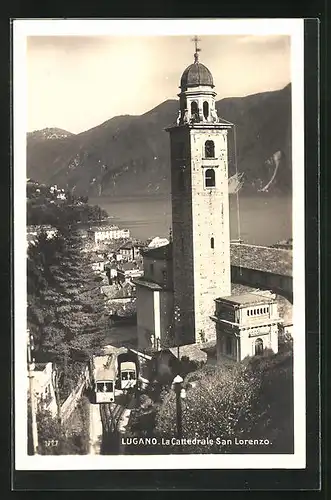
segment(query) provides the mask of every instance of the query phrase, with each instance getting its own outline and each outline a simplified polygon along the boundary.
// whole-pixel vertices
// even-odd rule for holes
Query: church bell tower
[[[176,343],[180,345],[211,340],[216,338],[215,325],[210,317],[214,314],[214,298],[231,295],[229,213],[228,176],[228,145],[227,134],[233,125],[218,118],[215,106],[215,95],[213,78],[208,68],[199,62],[198,38],[194,38],[195,46],[194,63],[187,67],[181,77],[179,99],[179,111],[176,124],[166,129],[170,134],[173,260],[174,302]]]

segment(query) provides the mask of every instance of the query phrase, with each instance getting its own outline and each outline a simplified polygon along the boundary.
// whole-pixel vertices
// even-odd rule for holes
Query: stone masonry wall
[[[214,314],[215,306],[214,299],[221,296],[231,295],[230,255],[229,212],[228,178],[227,131],[220,129],[192,129],[191,133],[192,169],[192,191],[193,225],[194,269],[195,297],[195,319],[196,341],[205,340],[214,340],[216,336],[215,324],[209,317]],[[215,145],[215,159],[205,159],[204,148],[206,140],[213,140]],[[205,172],[208,167],[215,170],[215,187],[205,188]],[[211,238],[214,238],[214,249],[211,244]]]
[[[230,266],[230,252],[227,143],[226,131],[221,125],[204,128],[177,127],[171,131],[171,175],[172,197],[173,240],[174,292],[174,307],[179,306],[180,318],[176,330],[182,344],[214,339],[216,338],[215,326],[210,317],[214,312],[214,299],[220,296],[231,295]],[[205,188],[205,170],[209,167],[215,169],[216,186],[212,188]],[[206,140],[213,140],[215,144],[215,159],[204,159],[204,145]],[[211,238],[214,238],[214,248],[211,248]]]

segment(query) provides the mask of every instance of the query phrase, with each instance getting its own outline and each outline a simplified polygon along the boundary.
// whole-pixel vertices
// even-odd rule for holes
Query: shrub
[[[184,384],[187,388],[186,399],[182,400],[182,418],[183,438],[212,438],[215,444],[207,446],[200,444],[183,447],[183,453],[237,452],[262,453],[291,453],[293,449],[293,400],[292,357],[290,352],[271,355],[265,351],[264,355],[246,359],[230,367],[206,367],[191,374],[185,379]],[[169,438],[173,437],[176,426],[176,400],[174,392],[170,390],[157,412],[155,434]],[[217,438],[226,439],[233,444],[235,438],[242,438],[268,439],[271,445],[267,447],[242,448],[232,445],[220,446],[215,443]],[[196,385],[190,388],[189,383],[194,381]]]

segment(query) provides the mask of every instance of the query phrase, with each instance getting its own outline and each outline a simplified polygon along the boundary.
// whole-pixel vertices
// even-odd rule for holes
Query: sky
[[[39,36],[27,37],[27,86],[28,132],[49,127],[58,127],[73,133],[79,133],[98,125],[115,116],[124,114],[141,115],[168,99],[178,99],[180,77],[187,66],[193,63],[194,43],[191,36],[58,36]],[[202,35],[199,44],[201,49],[199,60],[208,67],[213,75],[217,100],[227,97],[241,96],[283,88],[291,81],[290,36],[282,35],[238,35],[214,36]]]

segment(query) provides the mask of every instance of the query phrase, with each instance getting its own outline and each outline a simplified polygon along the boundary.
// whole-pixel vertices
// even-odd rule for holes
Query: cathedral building
[[[179,114],[175,125],[167,129],[170,135],[171,165],[171,193],[172,205],[174,306],[178,312],[175,328],[176,337],[185,343],[190,343],[215,338],[215,326],[210,318],[214,311],[214,301],[217,296],[231,295],[230,260],[229,208],[228,181],[228,146],[227,135],[232,125],[217,118],[213,78],[208,68],[199,62],[196,51],[194,63],[187,67],[181,77],[179,99]]]
[[[148,249],[143,252],[144,264],[144,276],[136,280],[137,296],[138,348],[151,349],[212,341],[222,338],[223,319],[215,315],[215,309],[220,310],[216,299],[231,296],[229,205],[228,176],[228,134],[233,125],[217,116],[215,101],[216,94],[212,75],[208,68],[199,61],[197,45],[193,63],[186,68],[180,80],[179,109],[176,122],[166,129],[170,137],[172,224],[172,236],[170,244],[156,249]],[[276,345],[273,340],[267,344]],[[270,298],[266,298],[269,307]]]

